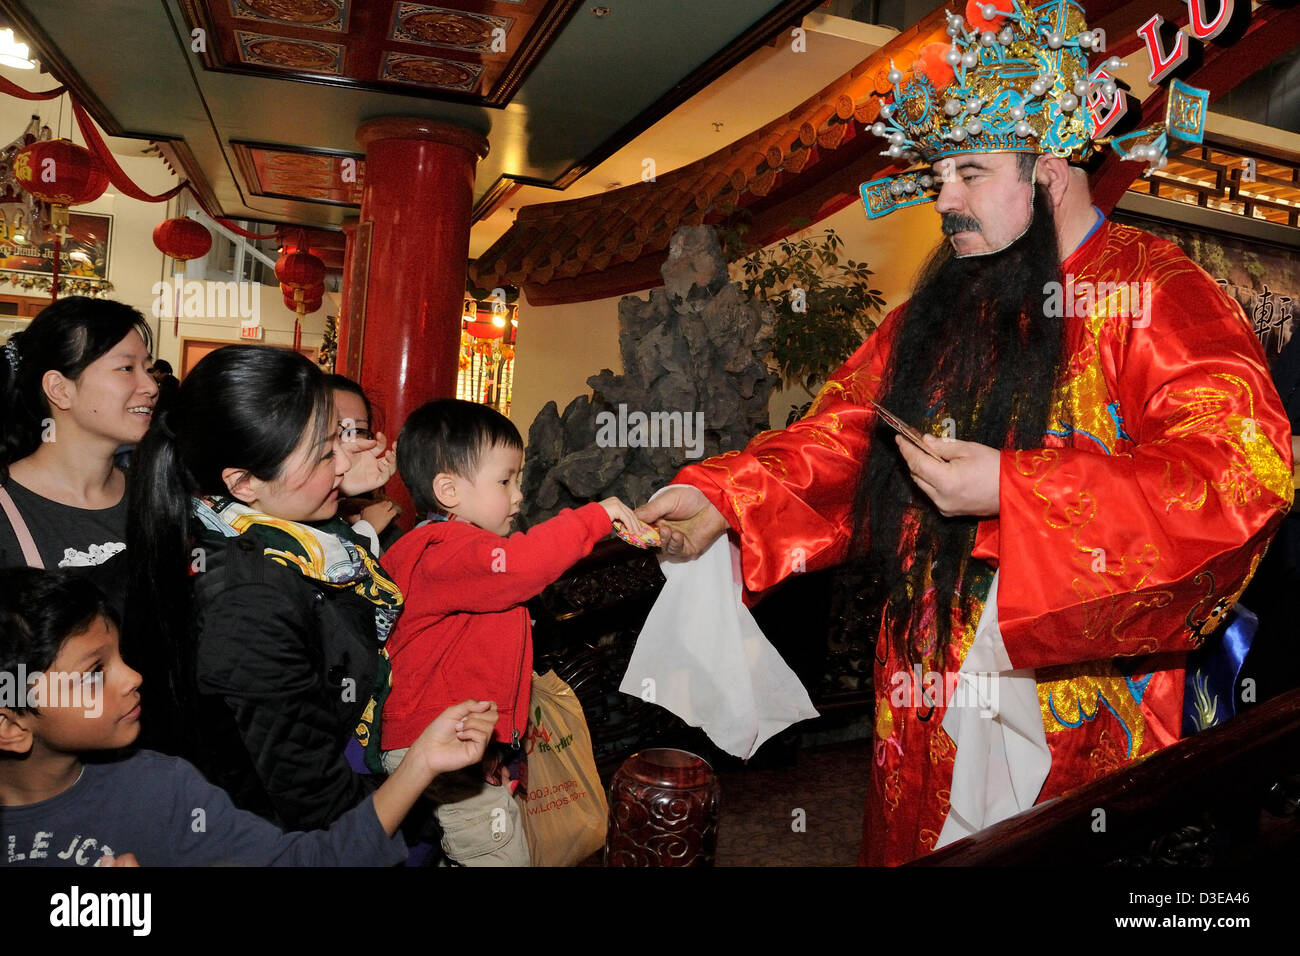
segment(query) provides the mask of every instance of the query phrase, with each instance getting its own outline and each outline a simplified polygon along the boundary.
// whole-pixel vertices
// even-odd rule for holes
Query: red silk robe
[[[980,574],[979,601],[957,614],[943,670],[955,673],[971,644],[994,567],[1000,571],[997,611],[1012,666],[1034,668],[1052,766],[1037,801],[1053,798],[1170,744],[1180,736],[1186,652],[1200,644],[1242,591],[1292,500],[1290,427],[1257,341],[1238,305],[1172,243],[1108,220],[1062,263],[1076,291],[1108,293],[1079,300],[1065,319],[1067,360],[1042,448],[1001,453],[999,516],[980,523],[970,573]],[[760,433],[743,451],[729,452],[682,469],[674,481],[697,485],[726,518],[739,540],[747,601],[796,570],[831,567],[845,558],[851,537],[851,497],[870,441],[893,436],[878,427],[867,401],[875,396],[903,307],[897,308],[822,389],[807,416],[785,430]],[[860,862],[895,865],[933,850],[948,810],[955,746],[941,725],[945,711],[899,680],[909,669],[883,639],[877,645],[874,757]],[[1151,282],[1149,308],[1139,317],[1123,292],[1097,284]]]

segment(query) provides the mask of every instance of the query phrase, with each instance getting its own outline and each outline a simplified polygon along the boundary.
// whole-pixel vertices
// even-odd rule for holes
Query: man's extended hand
[[[895,440],[906,462],[912,478],[934,503],[943,516],[967,515],[985,517],[999,514],[999,481],[1001,454],[998,450],[982,444],[952,440],[942,440],[926,434],[924,440],[928,448],[946,461],[940,463],[929,457],[900,436],[895,436]]]
[[[642,522],[655,525],[660,532],[663,552],[673,559],[693,558],[708,548],[728,527],[726,520],[697,487],[681,486],[667,489],[645,504],[636,509],[635,514]]]

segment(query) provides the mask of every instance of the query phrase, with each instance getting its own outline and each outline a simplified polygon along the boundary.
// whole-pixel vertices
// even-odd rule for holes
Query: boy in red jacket
[[[497,702],[500,712],[495,745],[482,766],[439,777],[431,789],[443,835],[442,847],[451,860],[470,866],[530,865],[521,819],[505,767],[527,730],[532,666],[531,623],[525,602],[549,585],[611,531],[613,518],[639,533],[643,527],[630,508],[616,497],[565,511],[525,533],[508,534],[522,498],[519,482],[524,442],[509,419],[485,405],[459,400],[435,400],[422,406],[409,416],[397,440],[397,467],[417,509],[431,518],[402,537],[384,555],[383,564],[406,598],[403,612],[387,642],[393,670],[393,685],[381,716],[384,763],[390,772],[432,717],[466,697]]]

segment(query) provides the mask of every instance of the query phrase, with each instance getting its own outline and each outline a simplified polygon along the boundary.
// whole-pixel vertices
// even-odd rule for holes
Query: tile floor
[[[716,863],[718,867],[747,866],[856,866],[862,833],[862,821],[869,775],[870,749],[867,740],[799,750],[793,766],[774,769],[726,770],[718,773],[723,790]],[[804,829],[799,833],[794,825],[801,819]]]

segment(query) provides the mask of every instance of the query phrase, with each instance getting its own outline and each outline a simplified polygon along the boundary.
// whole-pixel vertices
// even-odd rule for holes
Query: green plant
[[[772,304],[776,315],[773,338],[773,356],[786,386],[797,383],[811,393],[860,346],[877,324],[884,297],[871,285],[872,272],[865,263],[841,258],[843,240],[829,227],[822,236],[780,240],[773,248],[756,250],[739,261],[745,294]],[[735,250],[738,243],[731,240],[723,246]]]

